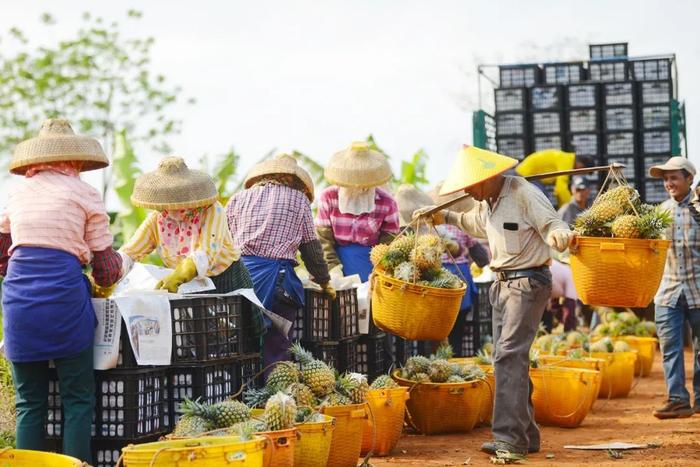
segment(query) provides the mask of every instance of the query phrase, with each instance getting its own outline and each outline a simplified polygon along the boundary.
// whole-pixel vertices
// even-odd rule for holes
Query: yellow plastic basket
[[[479,419],[482,409],[485,381],[480,380],[457,383],[417,383],[401,378],[396,370],[392,376],[400,386],[410,387],[410,398],[407,402],[409,420],[417,430],[426,435],[445,433],[469,432],[473,429]]]
[[[530,378],[533,384],[533,390],[532,399],[536,421],[541,424],[567,428],[573,428],[580,425],[590,410],[592,403],[596,398],[600,379],[600,372],[591,370],[550,366],[530,369]]]
[[[639,375],[643,377],[649,376],[652,369],[658,343],[658,339],[651,337],[623,336],[617,338],[628,343],[630,347],[638,352],[638,358],[635,367],[635,375]]]
[[[294,463],[294,452],[297,439],[297,428],[293,428],[285,430],[269,431],[257,433],[268,441],[263,454],[263,465],[266,467],[293,467]],[[252,416],[260,418],[264,415],[264,409],[252,409]]]
[[[206,437],[163,441],[126,446],[122,450],[121,464],[125,467],[170,467],[178,465],[186,465],[190,467],[216,467],[224,465],[229,466],[263,467],[263,452],[267,443],[264,437],[255,436],[249,441],[240,441],[239,437],[233,436],[215,437]]]
[[[482,388],[483,394],[482,399],[482,403],[477,425],[490,425],[492,421],[495,387],[495,378],[493,366],[489,365],[477,364],[475,357],[461,357],[459,358],[453,358],[449,360],[452,363],[456,363],[462,365],[475,364],[480,367],[480,369],[486,373],[486,384],[484,384]]]
[[[407,400],[409,396],[407,386],[398,388],[369,390],[367,394],[367,403],[369,415],[365,423],[363,433],[361,455],[365,455],[371,451],[375,456],[386,456],[393,450],[402,433]]]
[[[334,417],[336,425],[333,433],[330,452],[327,465],[329,467],[338,467],[355,466],[360,455],[364,429],[367,417],[367,407],[365,403],[362,404],[354,404],[321,408],[321,413]]]
[[[18,449],[6,448],[0,450],[0,467],[76,467],[86,466],[88,465],[75,458],[61,454],[37,451]]]
[[[372,315],[374,323],[381,329],[409,340],[442,340],[448,336],[458,315],[462,299],[466,290],[466,285],[459,289],[443,289],[417,285],[395,279],[375,270],[372,277]]]
[[[595,403],[598,394],[600,390],[601,383],[607,372],[608,360],[597,358],[568,359],[560,356],[543,355],[539,357],[540,364],[544,366],[553,366],[567,368],[583,369],[600,372],[600,378],[596,379],[594,391],[595,397],[592,398],[589,409],[590,410]]]
[[[608,362],[607,370],[602,378],[598,398],[613,398],[626,397],[631,390],[634,379],[634,370],[637,357],[637,352],[616,352],[610,353],[596,352],[592,352],[590,357],[604,359]]]
[[[328,462],[333,434],[335,427],[335,418],[326,415],[322,415],[324,421],[316,422],[309,422],[296,425],[299,436],[298,442],[295,444],[294,455],[294,467],[325,467]]]
[[[652,300],[659,286],[664,268],[667,249],[671,243],[666,240],[629,239],[586,237],[577,237],[570,259],[575,287],[582,302],[588,305],[620,307],[646,307]],[[635,278],[626,282],[623,288],[614,278]]]

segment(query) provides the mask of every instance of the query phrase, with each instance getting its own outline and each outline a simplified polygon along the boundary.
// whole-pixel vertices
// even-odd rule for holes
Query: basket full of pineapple
[[[639,193],[620,178],[616,178],[617,185],[600,194],[589,209],[579,215],[572,226],[577,236],[572,246],[570,259],[575,286],[581,300],[588,305],[623,307],[646,307],[652,299],[661,281],[667,252],[670,242],[661,238],[672,221],[669,212],[654,206],[641,203]]]
[[[442,266],[442,256],[446,250],[444,242],[438,235],[430,234],[418,235],[406,234],[398,236],[390,245],[377,245],[371,250],[370,258],[374,267],[372,278],[372,314],[374,323],[381,329],[409,340],[441,340],[447,337],[455,322],[466,288],[465,282]]]

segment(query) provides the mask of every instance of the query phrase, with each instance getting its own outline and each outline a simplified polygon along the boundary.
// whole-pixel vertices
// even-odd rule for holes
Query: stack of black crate
[[[498,152],[520,160],[527,154],[531,152],[532,142],[528,125],[528,88],[541,83],[541,68],[537,65],[522,65],[520,66],[505,66],[500,68],[500,88],[495,90],[495,103],[496,143]]]
[[[117,368],[95,372],[95,410],[91,429],[93,462],[94,467],[115,467],[123,446],[153,441],[171,431],[180,415],[179,405],[185,398],[200,399],[205,402],[216,403],[236,393],[243,382],[260,371],[262,364],[260,357],[259,311],[246,300],[240,297],[190,297],[171,301],[172,353],[170,366],[138,366],[125,325],[122,321]],[[58,452],[62,451],[63,417],[60,394],[60,387],[56,373],[52,370],[49,383],[48,413],[46,431],[50,449]],[[113,301],[108,301],[108,306],[115,306]]]

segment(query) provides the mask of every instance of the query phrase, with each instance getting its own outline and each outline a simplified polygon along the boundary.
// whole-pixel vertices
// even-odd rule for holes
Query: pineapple
[[[300,372],[294,363],[289,361],[281,361],[276,363],[276,365],[272,370],[267,379],[266,386],[269,393],[274,394],[285,389],[293,383],[298,383],[299,381]]]
[[[492,365],[493,363],[492,357],[491,355],[486,353],[483,349],[480,349],[477,353],[475,358],[475,362],[478,364],[483,365]]]
[[[366,401],[366,395],[369,388],[366,376],[358,373],[346,373],[339,378],[337,384],[337,389],[343,394],[349,397],[353,404],[359,404]]]
[[[607,237],[611,236],[610,227],[598,219],[593,217],[589,211],[586,211],[576,218],[573,223],[573,229],[575,233],[581,236],[596,237]]]
[[[441,267],[442,261],[441,259],[442,255],[442,249],[438,247],[417,246],[410,254],[410,259],[418,269],[422,271],[428,269],[436,269]]]
[[[627,352],[631,351],[631,347],[630,346],[627,342],[623,341],[615,341],[613,345],[613,352]]]
[[[640,218],[634,215],[623,215],[616,218],[612,223],[611,229],[613,237],[622,238],[628,238],[632,239],[641,237],[641,233],[639,227]]]
[[[421,279],[426,282],[426,285],[433,281],[437,279],[443,274],[444,268],[438,268],[434,269],[426,269],[421,272]]]
[[[592,206],[587,212],[591,217],[601,224],[605,224],[612,221],[619,216],[625,213],[625,205],[611,200],[609,201],[599,201]]]
[[[600,195],[595,203],[612,202],[624,208],[625,210],[630,209],[630,202],[637,208],[640,203],[639,193],[632,187],[627,185],[622,185],[608,190]]]
[[[424,235],[420,236],[416,242],[416,248],[420,247],[427,248],[436,248],[442,250],[444,247],[442,240],[438,235],[433,234]]]
[[[454,357],[454,353],[453,349],[450,344],[446,343],[442,343],[436,350],[434,355],[432,357],[435,359],[441,359],[448,360]]]
[[[452,375],[444,382],[449,383],[461,383],[465,381],[461,376],[457,375]]]
[[[403,262],[397,266],[394,270],[394,277],[402,281],[407,282],[414,283],[419,278],[420,273],[413,263],[409,262]]]
[[[669,227],[672,223],[672,217],[669,210],[662,210],[658,208],[653,208],[652,210],[641,215],[639,222],[640,237],[647,239],[657,239],[661,237],[667,227]]]
[[[378,244],[371,249],[370,256],[370,260],[373,266],[378,266],[386,254],[389,250],[389,246],[385,244]]]
[[[426,357],[419,355],[412,357],[408,358],[405,365],[405,370],[409,376],[413,376],[419,373],[423,373],[427,374],[429,369],[430,364],[430,360]]]
[[[172,435],[178,437],[189,438],[198,436],[213,429],[213,424],[207,419],[199,415],[185,414],[179,418]]]
[[[472,381],[480,379],[486,379],[486,374],[480,367],[476,365],[466,365],[462,367],[459,375],[466,381]]]
[[[268,430],[273,431],[284,430],[293,427],[297,413],[297,406],[293,398],[279,391],[269,399],[265,407],[264,420]]]
[[[418,383],[429,383],[432,381],[431,380],[427,373],[417,373],[413,376],[412,380]]]
[[[312,391],[305,385],[301,383],[295,383],[286,388],[286,393],[293,397],[298,407],[302,408],[311,408],[316,406],[317,402],[315,397]]]
[[[248,407],[259,408],[263,408],[268,400],[272,395],[267,388],[260,389],[254,388],[248,388],[243,393],[243,400]]]
[[[414,234],[408,234],[394,240],[389,247],[391,251],[392,250],[401,252],[405,257],[408,257],[410,253],[416,245],[416,238]]]
[[[335,376],[333,370],[329,367],[324,362],[314,359],[311,353],[302,348],[300,344],[294,343],[290,349],[295,358],[301,363],[301,372],[302,382],[308,386],[317,397],[323,397],[331,393],[335,386]]]
[[[446,382],[448,378],[452,375],[453,370],[451,364],[447,360],[441,359],[434,359],[430,364],[428,373],[429,377],[432,382],[441,383]]]
[[[392,250],[390,249],[382,258],[379,263],[379,267],[391,274],[393,274],[394,268],[400,264],[407,260],[407,256],[402,252],[398,250]]]
[[[321,406],[333,406],[350,405],[353,403],[350,398],[342,394],[335,392],[331,392],[326,398],[321,401]]]
[[[217,428],[222,428],[229,427],[237,423],[248,421],[251,417],[251,411],[248,406],[241,402],[233,400],[225,400],[210,407],[214,423]]]
[[[380,375],[374,380],[370,386],[370,389],[374,390],[375,389],[390,389],[400,387],[389,375]]]

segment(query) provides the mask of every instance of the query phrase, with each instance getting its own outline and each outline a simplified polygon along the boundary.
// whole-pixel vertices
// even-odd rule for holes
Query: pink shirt
[[[99,192],[87,183],[77,178],[50,171],[43,171],[29,178],[23,178],[16,188],[9,194],[6,209],[0,216],[0,233],[11,233],[12,241],[10,253],[18,246],[28,246],[50,248],[65,251],[75,255],[83,265],[91,261],[91,251],[101,251],[112,246],[113,238],[109,230],[109,218]]]
[[[340,245],[345,245],[353,243],[365,246],[373,246],[378,243],[381,232],[395,234],[399,232],[399,221],[397,204],[391,195],[382,188],[376,188],[375,197],[375,209],[370,213],[364,213],[359,216],[340,212],[338,198],[338,186],[332,186],[322,191],[319,197],[316,225],[320,227],[331,227],[336,241]]]

